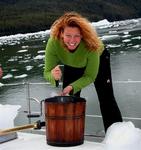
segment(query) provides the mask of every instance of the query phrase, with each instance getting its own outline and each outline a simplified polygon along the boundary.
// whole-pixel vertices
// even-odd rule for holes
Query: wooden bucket
[[[85,105],[86,101],[84,98],[69,96],[58,96],[50,98],[49,98],[45,100],[45,112],[46,130],[46,134],[47,144],[55,146],[74,146],[78,145],[83,144],[84,140],[84,136],[85,116]]]

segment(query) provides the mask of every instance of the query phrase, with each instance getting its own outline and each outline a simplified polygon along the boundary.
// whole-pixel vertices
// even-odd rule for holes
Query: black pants
[[[101,56],[100,61],[100,65],[99,72],[96,79],[94,83],[97,93],[99,101],[101,113],[102,113],[103,120],[105,131],[106,131],[109,126],[115,122],[122,122],[122,117],[119,109],[115,99],[113,90],[112,81],[111,73],[110,60],[110,56],[109,52],[105,49],[102,55]]]
[[[94,83],[97,93],[99,101],[100,107],[101,112],[103,120],[105,131],[107,131],[107,128],[111,125],[116,122],[122,122],[122,117],[119,109],[115,99],[113,90],[111,73],[110,60],[110,56],[109,52],[105,49],[103,53],[100,58],[100,65],[98,74],[96,79]],[[76,80],[81,77],[85,69],[86,68],[75,68],[68,66],[64,66],[64,75],[63,84],[63,88],[70,84],[72,82]],[[80,97],[80,91],[79,92],[73,95],[78,96]]]

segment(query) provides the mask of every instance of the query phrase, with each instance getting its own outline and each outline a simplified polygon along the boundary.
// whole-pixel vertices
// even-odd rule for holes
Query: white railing
[[[50,83],[48,82],[33,82],[35,83],[31,82],[21,82],[23,83],[18,83],[4,84],[1,86],[15,86],[22,85],[26,85],[26,89],[27,101],[28,110],[24,112],[28,113],[28,116],[31,117],[40,117],[41,113],[42,112],[35,112],[35,114],[33,113],[32,115],[31,108],[31,101],[36,101],[34,102],[40,103],[40,101],[36,98],[30,97],[30,85],[50,85]],[[141,82],[140,80],[136,81],[130,80],[126,80],[122,81],[113,81],[113,84],[140,84]],[[127,117],[123,116],[123,119],[126,120],[139,120],[140,122],[141,118],[137,117]],[[92,115],[86,114],[87,117],[102,118],[102,116],[100,115]],[[61,82],[60,84],[62,84]]]

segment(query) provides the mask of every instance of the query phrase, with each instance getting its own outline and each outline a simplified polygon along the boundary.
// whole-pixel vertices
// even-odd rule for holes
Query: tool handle
[[[41,129],[42,126],[45,126],[45,122],[43,122],[37,121],[36,123],[32,124],[30,124],[19,126],[12,128],[1,130],[0,131],[0,136],[3,135],[9,134],[14,132],[23,130],[28,129],[32,129],[30,128],[37,129]]]
[[[37,124],[29,124],[27,125],[19,126],[12,128],[1,130],[0,131],[0,136],[3,135],[9,134],[14,132],[19,131],[26,129],[34,128],[36,125]]]

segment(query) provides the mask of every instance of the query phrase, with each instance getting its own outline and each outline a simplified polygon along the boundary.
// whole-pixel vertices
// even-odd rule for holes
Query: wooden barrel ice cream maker
[[[48,98],[44,100],[44,104],[46,131],[46,136],[47,144],[55,146],[74,146],[78,145],[83,144],[84,140],[85,121],[85,117],[86,101],[84,98],[71,96],[56,96],[54,97]]]

